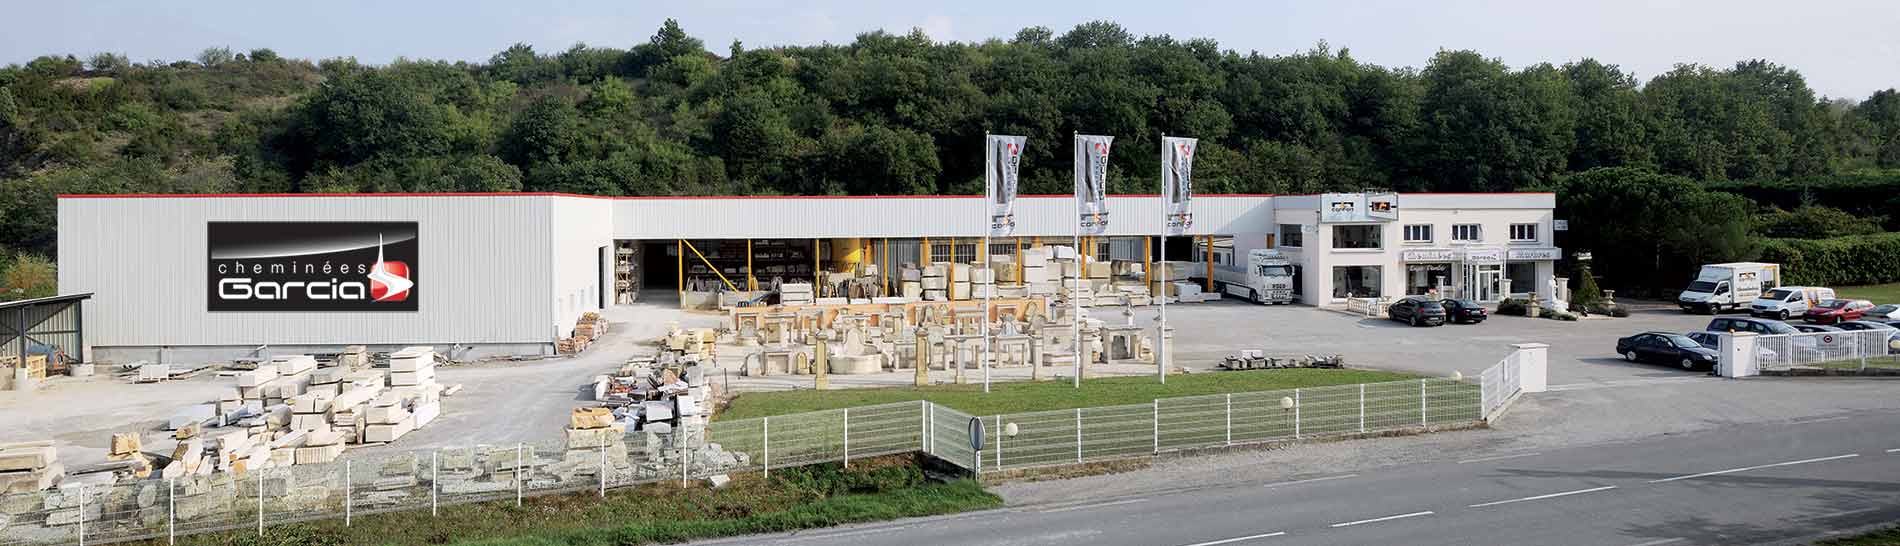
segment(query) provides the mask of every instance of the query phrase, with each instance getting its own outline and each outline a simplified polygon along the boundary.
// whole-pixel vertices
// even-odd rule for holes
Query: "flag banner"
[[[1193,191],[1192,179],[1193,158],[1198,139],[1171,137],[1163,137],[1162,148],[1162,185],[1161,192],[1164,202],[1164,230],[1167,235],[1178,236],[1187,232],[1193,226],[1193,218],[1190,208]]]
[[[1014,235],[1016,226],[1014,207],[1018,189],[1020,157],[1025,143],[1025,136],[988,135],[986,141],[986,162],[985,173],[987,214],[989,221],[989,233],[991,237],[1009,237]]]
[[[1109,223],[1109,214],[1106,201],[1108,188],[1106,180],[1110,148],[1113,136],[1085,135],[1075,135],[1075,189],[1078,206],[1080,233],[1084,235],[1098,235],[1106,233]]]

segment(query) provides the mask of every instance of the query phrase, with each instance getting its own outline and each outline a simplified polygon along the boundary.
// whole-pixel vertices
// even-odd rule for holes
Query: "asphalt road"
[[[1414,463],[1264,482],[1243,482],[1066,503],[1040,503],[976,513],[837,528],[802,533],[746,537],[709,544],[871,545],[875,544],[1165,546],[1304,544],[1467,544],[1618,545],[1801,543],[1837,531],[1900,521],[1900,409],[1787,423],[1746,425],[1627,442]]]

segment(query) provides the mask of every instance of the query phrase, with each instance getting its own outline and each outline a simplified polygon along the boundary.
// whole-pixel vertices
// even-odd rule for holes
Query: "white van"
[[[1787,286],[1771,289],[1752,301],[1749,310],[1751,316],[1776,318],[1782,320],[1802,315],[1821,301],[1836,298],[1835,291],[1830,288],[1820,287]]]

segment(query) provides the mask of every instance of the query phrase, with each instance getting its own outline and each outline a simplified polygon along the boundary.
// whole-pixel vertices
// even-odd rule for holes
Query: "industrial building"
[[[805,197],[607,197],[538,193],[497,194],[65,195],[58,200],[60,291],[93,294],[83,319],[87,355],[101,362],[205,360],[302,352],[333,352],[346,345],[435,345],[453,357],[550,353],[583,313],[637,301],[697,301],[694,295],[759,290],[775,282],[806,282],[819,272],[875,265],[887,286],[902,263],[975,261],[988,222],[979,196]],[[1086,238],[1081,252],[1096,259],[1153,263],[1165,243],[1168,259],[1230,263],[1254,249],[1277,248],[1294,260],[1298,302],[1328,306],[1349,297],[1390,297],[1430,291],[1492,301],[1516,292],[1549,296],[1554,261],[1562,256],[1553,241],[1553,194],[1514,194],[1443,194],[1205,195],[1193,199],[1193,223],[1182,237],[1158,238],[1163,205],[1156,196],[1110,196],[1111,221],[1106,234]],[[990,254],[1007,255],[1032,246],[1069,245],[1074,231],[1074,199],[1066,196],[1024,196],[1016,203],[1017,237],[991,240]]]

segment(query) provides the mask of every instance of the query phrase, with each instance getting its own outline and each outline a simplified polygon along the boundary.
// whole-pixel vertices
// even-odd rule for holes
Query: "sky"
[[[44,54],[124,53],[136,61],[190,59],[207,46],[227,46],[238,52],[266,46],[287,57],[316,59],[349,56],[377,65],[397,58],[483,61],[515,42],[527,43],[544,53],[556,53],[576,43],[624,48],[646,41],[666,18],[673,18],[719,54],[736,38],[749,47],[849,43],[857,34],[880,29],[900,34],[919,27],[936,40],[973,41],[1009,37],[1025,26],[1047,26],[1059,34],[1086,20],[1112,20],[1137,34],[1216,39],[1224,49],[1271,55],[1297,53],[1324,41],[1362,61],[1391,67],[1423,65],[1439,49],[1472,49],[1516,67],[1543,62],[1562,63],[1586,57],[1620,66],[1645,81],[1683,62],[1726,67],[1740,60],[1762,58],[1797,69],[1820,95],[1861,99],[1877,90],[1900,87],[1900,2],[1889,0],[1710,0],[1587,0],[1581,1],[1379,0],[1191,2],[1067,1],[961,2],[862,0],[791,2],[700,1],[696,2],[521,0],[264,2],[228,0],[155,1],[147,0],[0,0],[0,12],[13,21],[0,36],[0,63],[23,63]]]

